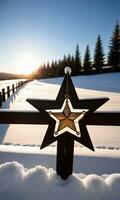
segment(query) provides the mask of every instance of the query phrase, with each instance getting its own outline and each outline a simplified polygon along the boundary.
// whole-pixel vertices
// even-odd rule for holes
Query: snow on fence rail
[[[8,98],[9,98],[11,94],[13,94],[21,88],[24,84],[29,82],[31,80],[27,80],[23,81],[20,81],[11,85],[13,86],[11,88],[10,85],[6,87],[8,88],[2,88],[1,92],[0,93],[0,108],[2,106],[2,102],[6,101],[7,99]]]

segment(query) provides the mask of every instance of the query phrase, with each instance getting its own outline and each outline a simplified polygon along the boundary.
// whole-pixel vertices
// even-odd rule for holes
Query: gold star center
[[[78,123],[84,116],[85,115],[85,111],[81,112],[71,112],[70,105],[69,107],[70,102],[67,98],[65,101],[65,105],[62,112],[49,112],[50,116],[54,119],[56,120],[56,123],[55,134],[53,135],[57,136],[67,131],[68,132],[72,133],[73,135],[77,135],[79,137],[81,136],[80,129]]]

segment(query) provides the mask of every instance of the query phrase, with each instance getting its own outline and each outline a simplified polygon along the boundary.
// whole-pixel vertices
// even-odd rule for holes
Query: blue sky
[[[87,44],[89,44],[91,50],[92,56],[94,50],[96,39],[98,34],[100,34],[102,38],[104,46],[105,54],[108,50],[108,44],[114,28],[117,19],[120,23],[120,0],[0,0],[0,71],[15,73],[28,73],[36,67],[41,63],[55,59],[62,58],[64,54],[68,54],[69,53],[73,54],[77,43],[79,44],[81,54],[82,58]]]

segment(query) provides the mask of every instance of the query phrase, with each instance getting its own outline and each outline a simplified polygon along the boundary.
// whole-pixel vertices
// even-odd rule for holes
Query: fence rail
[[[14,111],[0,111],[0,123],[3,124],[48,124],[50,123],[50,119],[46,120],[46,118],[42,112],[42,116],[40,112],[32,112]],[[90,115],[89,119],[88,120],[85,116],[84,121],[87,125],[95,125],[102,126],[100,125],[113,126],[120,126],[120,112],[95,112]]]
[[[4,102],[13,94],[19,90],[22,86],[30,81],[31,80],[27,80],[23,81],[20,81],[11,85],[13,86],[11,88],[10,85],[6,87],[8,88],[3,88],[1,92],[0,93],[0,109],[1,107],[3,102]]]

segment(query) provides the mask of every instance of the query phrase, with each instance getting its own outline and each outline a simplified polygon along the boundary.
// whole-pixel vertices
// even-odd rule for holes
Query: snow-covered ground
[[[4,125],[0,124],[0,165],[0,199],[5,200],[9,199],[22,200],[43,199],[41,200],[54,199],[67,199],[102,200],[119,200],[120,194],[120,127],[108,127],[88,126],[90,136],[95,147],[95,153],[82,146],[77,143],[75,144],[74,169],[74,174],[65,181],[61,180],[55,173],[56,151],[56,143],[42,150],[38,149],[41,143],[47,128],[47,126],[39,125]],[[109,97],[111,99],[98,110],[111,111],[120,111],[120,73],[111,73],[107,74],[88,76],[72,77],[74,83],[78,94],[79,98]],[[36,80],[26,85],[18,94],[14,95],[3,104],[2,109],[19,110],[29,110],[38,111],[25,101],[28,98],[55,99],[60,88],[63,78],[57,78],[53,79]]]

